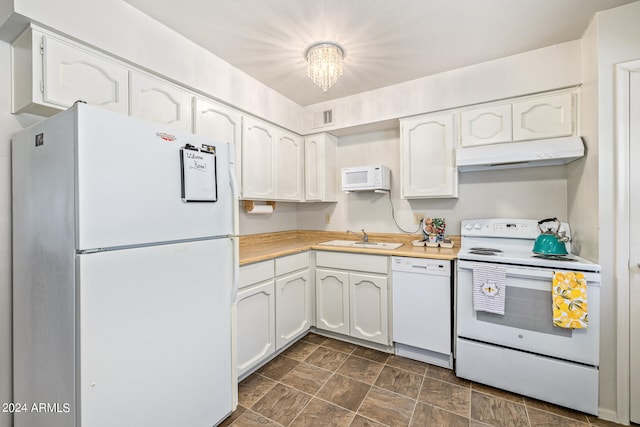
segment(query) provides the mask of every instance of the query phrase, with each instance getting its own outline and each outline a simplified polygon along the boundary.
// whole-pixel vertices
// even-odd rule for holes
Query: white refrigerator
[[[13,377],[16,427],[107,427],[174,426],[212,427],[233,411],[236,382],[232,364],[232,307],[236,293],[237,249],[237,205],[233,177],[233,147],[159,125],[78,103],[74,107],[14,135],[12,142],[13,254]]]

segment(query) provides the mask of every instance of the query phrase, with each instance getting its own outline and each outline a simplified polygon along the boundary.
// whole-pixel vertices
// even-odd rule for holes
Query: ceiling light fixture
[[[310,45],[305,51],[304,56],[307,62],[307,74],[310,79],[325,92],[334,84],[343,73],[343,60],[345,57],[345,51],[341,46],[334,42],[321,42]]]

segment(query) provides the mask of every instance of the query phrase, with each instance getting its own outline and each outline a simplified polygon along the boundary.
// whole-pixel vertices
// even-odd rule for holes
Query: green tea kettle
[[[532,251],[537,254],[560,255],[567,255],[568,253],[566,249],[565,242],[569,241],[569,239],[564,231],[560,232],[561,222],[556,218],[549,218],[538,221],[537,224],[541,234],[537,237]],[[549,226],[548,225],[544,231],[542,225],[546,223],[555,223],[555,231],[553,225]]]

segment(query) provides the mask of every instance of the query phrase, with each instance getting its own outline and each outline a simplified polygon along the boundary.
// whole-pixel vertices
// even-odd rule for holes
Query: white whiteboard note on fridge
[[[180,150],[181,172],[182,177],[181,194],[183,202],[213,202],[217,201],[216,155],[212,152],[198,150],[198,149],[185,148]]]

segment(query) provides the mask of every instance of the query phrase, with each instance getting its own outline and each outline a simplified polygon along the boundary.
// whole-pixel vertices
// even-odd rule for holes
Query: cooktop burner
[[[576,260],[566,255],[546,254],[536,254],[532,255],[533,258],[537,258],[549,260],[556,260],[561,261],[576,262]]]
[[[474,254],[480,255],[484,255],[497,256],[502,254],[503,252],[502,250],[493,248],[473,247],[469,249],[469,253]]]
[[[599,272],[601,267],[597,264],[572,253],[569,243],[564,243],[569,255],[559,256],[555,254],[534,254],[532,250],[540,234],[537,220],[527,219],[492,219],[479,219],[463,220],[460,225],[461,229],[461,242],[458,257],[461,263],[481,263],[520,266],[547,269],[558,269],[582,271]],[[566,232],[567,237],[571,237],[569,224],[561,223],[562,231]]]

